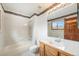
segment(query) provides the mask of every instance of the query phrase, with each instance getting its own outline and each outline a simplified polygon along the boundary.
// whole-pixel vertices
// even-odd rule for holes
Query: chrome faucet
[[[62,41],[60,39],[56,40],[58,39],[54,40],[59,43],[60,42]]]

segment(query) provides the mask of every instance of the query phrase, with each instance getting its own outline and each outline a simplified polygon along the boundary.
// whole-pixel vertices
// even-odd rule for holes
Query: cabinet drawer
[[[55,56],[48,51],[45,51],[45,56]]]
[[[58,54],[58,50],[50,46],[46,45],[45,48],[45,54],[49,55],[50,57],[50,55],[55,56],[59,55]]]
[[[59,51],[59,56],[74,56],[70,54],[62,51]]]

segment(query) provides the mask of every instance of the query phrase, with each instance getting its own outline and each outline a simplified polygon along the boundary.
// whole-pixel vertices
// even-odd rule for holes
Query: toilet
[[[39,42],[36,40],[34,45],[29,48],[30,52],[31,52],[35,54],[37,53],[39,48],[39,44],[36,44]]]
[[[35,46],[30,47],[29,51],[30,49],[30,52],[35,53],[37,53],[39,48],[39,46],[37,45],[33,45]]]

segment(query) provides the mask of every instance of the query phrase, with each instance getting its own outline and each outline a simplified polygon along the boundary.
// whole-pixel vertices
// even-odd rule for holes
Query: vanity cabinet
[[[54,48],[48,45],[45,45],[45,55],[48,56],[57,56],[58,54],[58,53],[57,49]]]
[[[39,50],[40,56],[72,56],[72,54],[70,54],[61,50],[51,46],[42,42],[40,42],[40,46]]]

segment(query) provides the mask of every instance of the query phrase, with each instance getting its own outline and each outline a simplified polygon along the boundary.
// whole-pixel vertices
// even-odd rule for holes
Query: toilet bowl
[[[29,48],[30,52],[35,53],[37,53],[39,48],[39,46],[37,45],[33,45],[33,46]]]

